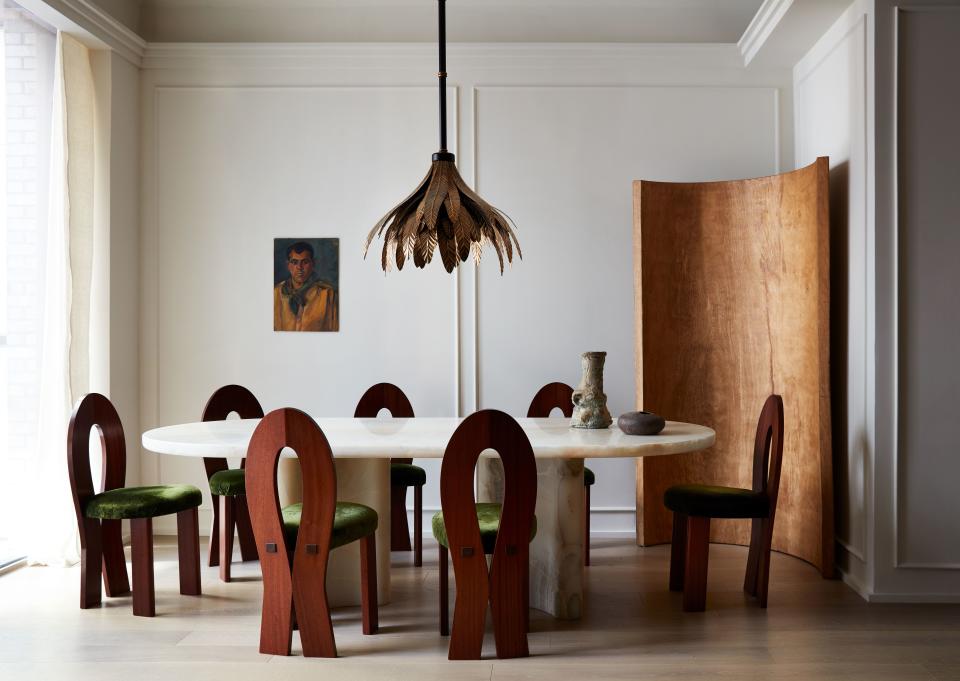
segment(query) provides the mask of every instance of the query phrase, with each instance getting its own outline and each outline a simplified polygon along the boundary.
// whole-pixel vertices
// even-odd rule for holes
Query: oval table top
[[[528,436],[536,458],[592,458],[637,457],[674,454],[702,450],[714,445],[715,433],[710,427],[669,421],[661,434],[650,436],[625,435],[615,424],[606,429],[573,429],[565,417],[516,419]],[[315,418],[327,439],[336,458],[442,458],[449,439],[463,418],[416,417],[403,419],[385,418]],[[142,436],[142,446],[153,452],[180,456],[240,458],[245,456],[250,438],[260,419],[234,419],[230,420],[189,423],[162,427],[146,431]],[[293,450],[284,450],[283,456],[294,456]]]

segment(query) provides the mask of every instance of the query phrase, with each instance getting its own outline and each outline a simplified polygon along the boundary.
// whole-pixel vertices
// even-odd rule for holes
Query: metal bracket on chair
[[[313,555],[318,554],[318,544],[307,544],[305,548],[307,554]]]
[[[277,553],[277,544],[275,543],[269,542],[265,544],[265,549],[267,553]]]
[[[517,555],[518,551],[518,549],[516,545],[507,545],[506,548],[506,555],[510,556]]]
[[[475,552],[473,547],[461,547],[460,553],[461,557],[473,557]]]

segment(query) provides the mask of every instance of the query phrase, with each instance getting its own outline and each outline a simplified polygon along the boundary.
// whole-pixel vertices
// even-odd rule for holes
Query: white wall
[[[869,126],[867,37],[871,26],[867,0],[854,2],[794,69],[794,85],[796,165],[802,167],[825,155],[830,157],[831,285],[831,319],[833,340],[831,350],[836,512],[837,562],[846,579],[862,592],[872,591],[872,578],[867,569],[869,511],[872,489],[873,434],[871,425],[872,319],[868,273],[872,268],[872,225],[868,220],[868,192],[869,178],[867,139]]]
[[[140,433],[139,410],[140,386],[139,358],[140,280],[139,274],[140,238],[140,70],[113,51],[110,55],[111,94],[110,169],[109,207],[110,221],[110,269],[109,394],[116,406],[123,422],[127,446],[127,485],[140,484],[139,437]]]
[[[139,408],[140,391],[139,368],[139,272],[140,104],[140,70],[111,49],[91,50],[91,58],[97,110],[95,237],[101,244],[95,249],[91,312],[91,349],[90,390],[106,394],[116,406],[124,428],[127,451],[126,484],[132,486],[140,483]]]
[[[143,203],[141,331],[141,428],[197,419],[209,392],[226,381],[250,386],[267,409],[294,404],[316,414],[349,415],[366,386],[385,379],[407,390],[418,415],[451,415],[494,406],[522,416],[533,393],[547,380],[579,380],[579,352],[607,349],[607,391],[615,414],[634,407],[631,180],[705,180],[764,175],[792,165],[790,73],[745,71],[735,47],[526,46],[450,46],[452,140],[464,177],[516,220],[526,257],[500,278],[488,256],[478,272],[467,266],[452,277],[438,267],[383,275],[375,262],[360,259],[360,248],[369,226],[420,180],[436,147],[433,46],[155,46],[148,47],[143,78]],[[341,254],[341,331],[337,334],[274,334],[271,324],[272,238],[285,236],[339,237]],[[635,493],[633,461],[599,462],[594,529],[633,534]],[[204,483],[200,462],[144,453],[143,481]],[[438,465],[429,461],[426,513],[438,507]]]

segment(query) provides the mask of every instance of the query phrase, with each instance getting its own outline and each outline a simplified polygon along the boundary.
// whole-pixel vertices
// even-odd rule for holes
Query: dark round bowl
[[[657,434],[663,430],[665,426],[665,420],[660,416],[651,412],[642,411],[626,412],[618,417],[617,425],[624,433],[632,435],[653,435]]]

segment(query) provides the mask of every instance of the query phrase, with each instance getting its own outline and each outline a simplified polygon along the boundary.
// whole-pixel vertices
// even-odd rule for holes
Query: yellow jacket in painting
[[[303,286],[294,290],[290,278],[276,285],[274,291],[274,331],[339,331],[338,306],[338,296],[332,287],[327,283],[311,277]]]

